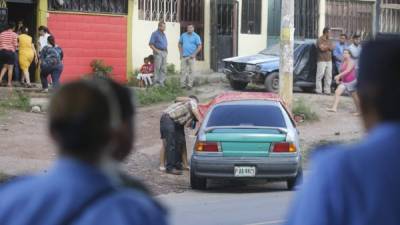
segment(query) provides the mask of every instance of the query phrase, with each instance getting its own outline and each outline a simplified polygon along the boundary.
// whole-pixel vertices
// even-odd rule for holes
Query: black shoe
[[[176,175],[182,175],[183,173],[183,172],[176,169],[172,169],[168,170],[167,168],[166,173]]]

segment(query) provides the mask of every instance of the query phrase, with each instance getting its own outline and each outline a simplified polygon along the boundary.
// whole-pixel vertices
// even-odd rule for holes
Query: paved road
[[[169,208],[170,212],[172,225],[271,225],[278,225],[283,224],[286,212],[294,192],[284,190],[287,184],[280,182],[263,185],[259,184],[251,186],[226,184],[227,185],[216,185],[209,190],[205,191],[190,191],[179,194],[171,194],[160,196],[161,201]]]

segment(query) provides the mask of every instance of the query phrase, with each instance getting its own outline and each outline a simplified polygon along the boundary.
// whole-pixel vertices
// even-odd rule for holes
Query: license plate
[[[234,176],[237,177],[254,177],[256,174],[256,168],[254,167],[234,167]]]

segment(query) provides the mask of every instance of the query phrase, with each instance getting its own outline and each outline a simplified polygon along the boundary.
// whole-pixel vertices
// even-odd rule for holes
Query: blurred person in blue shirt
[[[84,225],[95,224],[119,224],[162,225],[166,224],[166,213],[162,207],[149,196],[147,191],[140,183],[124,174],[120,168],[121,163],[130,153],[133,145],[134,129],[134,117],[135,111],[131,91],[110,80],[104,79],[78,81],[67,84],[55,93],[51,101],[48,112],[50,135],[57,145],[59,150],[59,156],[54,165],[46,174],[33,176],[20,177],[0,186],[0,225],[35,225],[80,224]]]
[[[167,38],[165,33],[166,27],[166,25],[164,21],[160,21],[158,24],[158,29],[152,33],[149,43],[150,48],[153,50],[154,60],[154,69],[155,81],[156,85],[164,86],[165,84],[167,69],[168,44]]]
[[[193,86],[194,80],[194,66],[197,54],[201,51],[202,45],[201,39],[199,35],[194,31],[194,26],[191,24],[187,26],[187,32],[182,34],[179,40],[178,46],[180,54],[181,62],[181,87],[186,88],[190,90]]]
[[[336,44],[334,51],[333,49],[333,54],[337,71],[340,71],[340,67],[343,61],[343,55],[345,48],[346,50],[348,46],[346,42],[347,42],[347,35],[343,33],[342,33],[339,38],[339,40]]]
[[[400,177],[398,173],[400,169],[400,111],[398,105],[400,97],[400,36],[386,36],[382,35],[365,45],[361,54],[360,63],[360,75],[358,81],[358,93],[360,97],[363,123],[368,134],[363,140],[356,144],[345,146],[329,147],[322,151],[318,151],[313,160],[311,173],[296,197],[288,217],[287,225],[355,225],[368,224],[375,225],[379,224],[392,225],[400,225]]]

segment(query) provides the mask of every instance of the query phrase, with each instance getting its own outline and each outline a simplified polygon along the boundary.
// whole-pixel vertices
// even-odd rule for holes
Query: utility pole
[[[291,110],[292,107],[293,95],[293,67],[294,61],[293,57],[294,37],[294,0],[282,0],[281,17],[281,23],[280,46],[280,55],[279,90],[279,95]]]

